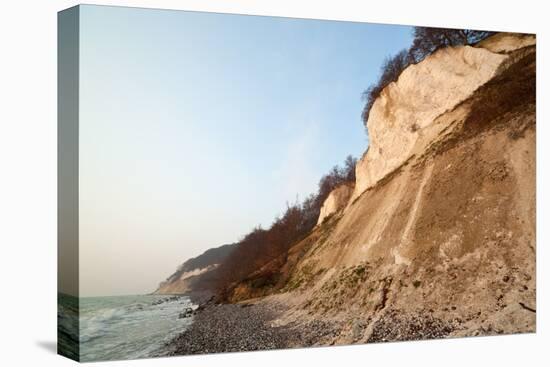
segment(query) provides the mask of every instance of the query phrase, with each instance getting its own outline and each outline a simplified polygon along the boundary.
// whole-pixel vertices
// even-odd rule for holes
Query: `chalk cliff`
[[[513,56],[512,52],[534,44],[534,37],[523,37],[515,35],[500,34],[476,46],[447,47],[434,53],[418,64],[410,66],[404,70],[397,81],[387,86],[372,106],[367,124],[369,139],[369,149],[358,163],[356,170],[357,181],[353,198],[357,197],[367,189],[397,168],[415,154],[419,154],[447,128],[454,121],[442,115],[452,109],[471,95],[477,89],[496,75]]]
[[[196,257],[189,259],[180,265],[177,270],[164,281],[161,282],[154,294],[181,294],[193,291],[208,289],[212,289],[216,281],[214,271],[220,263],[224,261],[234,248],[235,244],[228,244],[215,248],[209,249],[200,255]]]
[[[282,257],[265,266],[236,287],[231,300],[235,302],[268,294],[261,302],[278,303],[289,309],[273,324],[282,325],[302,325],[314,323],[321,318],[338,326],[338,333],[318,336],[317,344],[335,344],[535,331],[536,312],[535,251],[535,78],[536,60],[534,36],[498,34],[477,45],[441,49],[421,62],[406,68],[396,82],[386,87],[374,104],[367,124],[370,146],[356,167],[356,185],[349,201],[337,190],[326,200],[317,227]],[[278,280],[266,289],[255,287],[265,275]]]
[[[324,202],[321,208],[320,213],[318,220],[318,225],[322,223],[325,219],[334,214],[342,210],[346,207],[353,192],[354,186],[347,184],[342,184],[331,192],[327,198]]]
[[[229,289],[224,297],[230,302],[277,304],[284,310],[270,325],[295,328],[297,333],[316,329],[308,337],[312,344],[323,345],[496,334],[534,331],[536,318],[535,240],[536,68],[536,41],[534,36],[499,33],[473,46],[441,48],[415,65],[408,66],[395,82],[388,85],[372,106],[367,124],[370,147],[357,164],[355,185],[338,186],[325,200],[315,227],[282,255],[278,255]],[[171,281],[185,277],[180,271]],[[319,319],[325,325],[319,330]]]

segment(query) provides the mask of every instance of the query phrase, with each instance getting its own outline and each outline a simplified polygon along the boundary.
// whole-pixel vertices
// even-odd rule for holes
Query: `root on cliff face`
[[[388,299],[389,290],[393,280],[392,276],[388,278],[384,279],[384,283],[381,292],[381,300],[379,304],[375,306],[375,307],[374,311],[377,312],[383,310],[386,306]]]

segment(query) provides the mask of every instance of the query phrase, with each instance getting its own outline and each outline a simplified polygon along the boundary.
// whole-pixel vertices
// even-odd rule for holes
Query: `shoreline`
[[[282,349],[298,348],[333,345],[335,339],[341,331],[342,325],[335,322],[316,320],[301,324],[293,323],[277,326],[275,321],[286,311],[282,305],[267,302],[227,304],[215,303],[212,295],[201,294],[192,296],[192,301],[202,300],[195,312],[191,325],[185,330],[165,344],[164,356],[173,356],[250,351]]]
[[[216,304],[210,298],[199,304],[190,326],[165,345],[167,356],[233,352],[289,348],[292,336],[286,328],[271,326],[270,322],[276,318],[278,314],[274,309],[269,308],[263,304]],[[198,298],[192,298],[193,302]]]

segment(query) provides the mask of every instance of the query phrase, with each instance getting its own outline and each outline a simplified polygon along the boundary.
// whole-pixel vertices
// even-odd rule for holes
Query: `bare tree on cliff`
[[[409,50],[408,61],[411,63],[417,63],[421,61],[427,56],[440,48],[450,46],[469,45],[474,44],[484,39],[493,34],[493,32],[485,31],[480,31],[465,29],[449,29],[425,27],[415,27],[414,32],[414,40]]]
[[[356,177],[355,172],[356,165],[357,163],[357,159],[350,155],[349,154],[344,162],[345,180],[348,182],[355,182]]]
[[[401,73],[409,64],[408,50],[404,49],[392,57],[387,57],[384,61],[380,69],[380,75],[378,81],[370,86],[363,94],[363,99],[365,100],[365,104],[362,115],[365,126],[371,108],[375,101],[379,96],[385,87],[392,82],[396,81]]]
[[[289,249],[308,234],[316,225],[322,205],[332,190],[346,182],[353,182],[355,178],[355,167],[357,160],[351,156],[347,156],[343,167],[336,165],[319,181],[318,192],[310,195],[301,203],[297,202],[292,204],[288,203],[283,215],[276,218],[268,229],[262,229],[259,225],[241,239],[235,248],[216,270],[215,277],[217,281],[217,290],[222,299],[226,299],[230,295],[233,286],[244,281],[252,281],[257,286],[271,286],[277,279],[277,269],[275,265],[269,272],[253,280],[249,279],[252,274],[270,262],[284,259]]]

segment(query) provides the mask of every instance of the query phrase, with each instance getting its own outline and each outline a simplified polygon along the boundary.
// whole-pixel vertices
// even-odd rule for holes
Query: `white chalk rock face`
[[[370,112],[367,124],[369,140],[369,149],[358,162],[356,168],[356,183],[353,199],[397,168],[413,155],[414,151],[421,150],[437,137],[438,133],[445,128],[440,122],[435,126],[436,118],[469,97],[475,90],[493,77],[498,68],[508,57],[506,53],[535,43],[535,37],[528,37],[504,35],[486,42],[488,48],[465,46],[443,48],[417,64],[409,66],[402,72],[397,81],[388,85],[374,103]]]
[[[320,224],[329,216],[344,209],[347,205],[351,196],[352,196],[354,190],[352,185],[343,184],[331,191],[327,198],[324,202],[321,208],[317,224]]]

